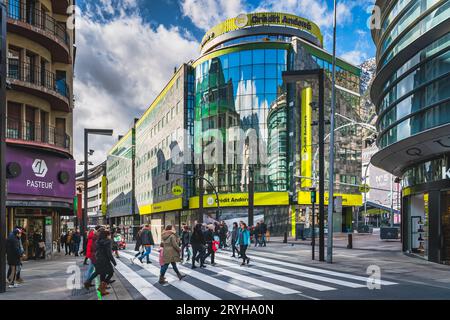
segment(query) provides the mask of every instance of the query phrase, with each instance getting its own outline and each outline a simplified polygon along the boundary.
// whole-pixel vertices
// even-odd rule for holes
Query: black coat
[[[113,273],[113,269],[111,263],[116,267],[116,262],[112,254],[112,241],[109,239],[100,239],[102,240],[97,240],[96,245],[95,259],[96,259],[95,263],[95,267],[96,271],[100,274],[104,274]]]
[[[199,247],[206,244],[205,238],[203,232],[199,231],[199,232],[194,231],[191,236],[190,240],[190,244],[194,247]]]
[[[19,239],[16,234],[12,233],[11,232],[7,239],[6,243],[6,247],[7,259],[8,265],[19,265],[20,263],[20,252],[21,254]]]
[[[190,231],[183,231],[181,237],[181,241],[183,245],[186,245],[190,243],[190,239],[191,235],[190,236]]]
[[[140,251],[140,247],[142,246],[142,233],[140,230],[136,236],[135,252],[136,251]]]
[[[210,244],[214,241],[214,237],[215,233],[212,231],[211,230],[207,230],[206,232],[205,230],[204,236],[206,243]]]
[[[78,244],[81,242],[81,237],[80,233],[76,232],[75,232],[72,237],[72,239],[73,243]]]
[[[154,241],[151,230],[149,229],[143,229],[142,234],[141,232],[141,237],[142,245],[154,245]]]
[[[227,225],[223,225],[220,229],[219,232],[219,236],[222,238],[226,238],[228,232],[228,228]]]
[[[267,225],[265,223],[261,223],[263,224],[260,224],[261,233],[264,234],[266,234],[267,230]]]

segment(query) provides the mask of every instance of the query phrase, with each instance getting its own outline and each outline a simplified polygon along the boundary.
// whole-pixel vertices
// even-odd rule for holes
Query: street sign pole
[[[312,243],[311,242],[312,248],[312,260],[315,260],[315,212],[316,194],[316,188],[310,188],[311,192],[311,196],[312,212],[312,229],[311,233]]]
[[[0,293],[6,292],[6,238],[7,234],[6,225],[6,198],[7,194],[6,189],[6,155],[5,157],[6,149],[6,6],[4,0],[0,0],[0,79],[0,185],[0,263]]]

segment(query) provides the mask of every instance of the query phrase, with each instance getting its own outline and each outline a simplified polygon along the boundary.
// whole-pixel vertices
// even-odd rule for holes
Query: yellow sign
[[[106,216],[107,210],[107,180],[106,176],[102,176],[101,184],[102,182],[101,193],[102,198],[101,205],[102,215],[105,216]]]
[[[333,194],[336,196],[341,196],[342,198],[342,205],[345,206],[361,206],[363,203],[363,196],[360,194]],[[299,191],[298,194],[298,204],[306,205],[310,205],[311,203],[311,196],[310,192],[306,191]],[[328,205],[328,202],[329,196],[327,191],[325,194],[325,205]],[[319,201],[319,191],[317,194],[317,204]]]
[[[295,238],[296,236],[296,217],[297,213],[296,208],[295,206],[291,206],[291,236]]]
[[[308,87],[303,89],[301,93],[301,177],[312,177],[312,111],[311,103],[312,101],[312,88]],[[313,180],[306,178],[301,178],[301,188],[311,188]]]
[[[183,188],[181,186],[177,185],[175,185],[172,189],[172,194],[176,196],[182,195],[183,193]]]
[[[237,17],[229,19],[219,24],[208,31],[203,38],[201,42],[201,49],[209,42],[220,35],[242,28],[247,27],[266,25],[273,25],[284,26],[299,29],[308,32],[317,38],[319,42],[323,45],[323,37],[319,27],[314,23],[304,18],[289,14],[275,12],[271,13],[258,13],[242,14]]]
[[[289,205],[289,196],[287,192],[264,192],[260,193],[254,193],[254,206],[264,206]],[[229,194],[219,194],[219,201],[220,207],[237,207],[248,206],[248,193],[231,193]],[[216,198],[216,194],[209,194],[203,196],[203,204],[204,208],[212,208],[217,207]],[[199,197],[198,196],[190,198],[189,203],[189,209],[195,209],[199,208]]]
[[[366,193],[370,191],[370,186],[368,184],[364,184],[359,186],[359,191],[362,193]]]
[[[182,208],[182,198],[176,198],[178,199],[169,200],[157,203],[146,205],[139,207],[140,216],[141,215],[153,214],[156,213],[165,212],[177,210],[181,210]]]

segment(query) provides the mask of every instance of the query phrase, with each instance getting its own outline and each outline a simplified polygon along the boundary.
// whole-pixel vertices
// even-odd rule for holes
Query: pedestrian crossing
[[[190,264],[177,264],[180,272],[187,275],[183,280],[179,280],[170,266],[165,276],[169,284],[163,285],[158,283],[160,269],[158,251],[154,249],[150,255],[151,264],[137,262],[132,264],[131,260],[136,253],[126,250],[120,252],[121,258],[117,260],[116,271],[135,289],[147,300],[175,300],[188,296],[196,300],[258,299],[309,297],[316,300],[315,295],[337,292],[341,290],[367,290],[367,277],[329,270],[285,261],[287,256],[265,252],[257,252],[250,254],[250,266],[240,266],[241,260],[231,257],[229,252],[225,251],[216,252],[216,267],[208,264],[206,269],[191,269]],[[399,284],[391,281],[379,280],[380,285],[390,286]]]

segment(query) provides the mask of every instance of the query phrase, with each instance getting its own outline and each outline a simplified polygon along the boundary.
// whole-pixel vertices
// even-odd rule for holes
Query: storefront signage
[[[301,188],[310,188],[312,185],[312,179],[304,178],[305,177],[312,177],[312,124],[312,109],[311,105],[312,99],[312,88],[304,88],[301,93],[301,177],[302,175],[301,184]]]
[[[180,210],[182,209],[182,198],[178,198],[176,199],[170,200],[152,204],[146,205],[139,207],[139,209],[140,215],[155,214],[153,213],[167,212],[171,211]]]
[[[335,197],[342,197],[342,206],[361,206],[363,203],[363,199],[361,194],[334,194]],[[301,191],[299,192],[298,193],[298,204],[305,205],[310,205],[311,203],[311,199],[310,192],[308,191]],[[325,205],[328,205],[329,196],[327,192],[325,194]],[[317,199],[319,199],[319,191],[317,194]]]
[[[260,193],[254,193],[254,202],[255,206],[266,206],[285,205],[289,205],[289,196],[287,192],[265,192]],[[248,206],[248,193],[231,193],[229,194],[219,194],[219,203],[220,207],[243,207]],[[217,207],[216,199],[216,195],[204,195],[203,200],[204,204],[204,208],[210,208]],[[189,199],[189,209],[197,209],[199,206],[199,197],[197,196]]]
[[[265,25],[274,25],[285,26],[300,29],[310,33],[317,38],[319,42],[323,44],[323,37],[319,27],[314,23],[306,19],[293,15],[282,13],[278,13],[258,13],[242,14],[234,18],[229,19],[214,27],[206,33],[201,42],[201,46],[202,48],[209,42],[215,38],[223,34],[246,27]]]
[[[442,171],[443,175],[443,179],[450,179],[450,168],[448,169],[445,167],[444,166]]]
[[[183,189],[181,186],[177,185],[175,185],[172,189],[172,193],[174,196],[178,196],[182,195],[184,190]]]
[[[18,176],[7,179],[8,189],[8,193],[13,194],[22,194],[36,196],[45,196],[72,199],[75,194],[75,161],[71,159],[65,159],[33,151],[23,150],[11,147],[7,147],[6,152],[6,163],[16,162],[21,167],[21,171]],[[68,178],[61,181],[60,177],[62,173]]]

